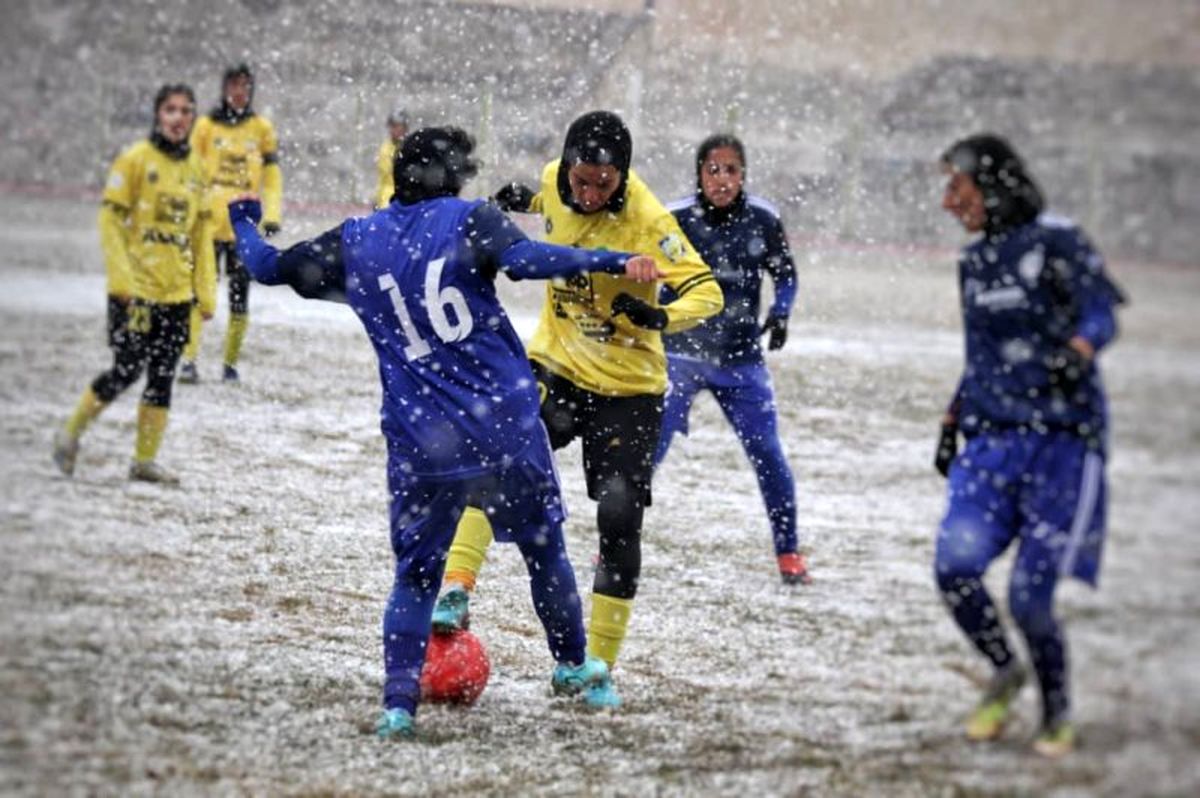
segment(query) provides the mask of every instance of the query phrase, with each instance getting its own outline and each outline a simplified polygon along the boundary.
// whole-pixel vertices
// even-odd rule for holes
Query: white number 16
[[[465,339],[472,331],[473,321],[464,295],[458,288],[451,286],[441,289],[440,284],[446,258],[439,258],[429,263],[424,283],[424,303],[427,314],[434,331],[443,342],[452,343]],[[387,292],[408,343],[403,350],[406,357],[410,362],[431,354],[431,347],[420,335],[412,319],[404,297],[392,274],[385,274],[378,277],[379,288]],[[453,310],[455,321],[451,321],[448,310]]]

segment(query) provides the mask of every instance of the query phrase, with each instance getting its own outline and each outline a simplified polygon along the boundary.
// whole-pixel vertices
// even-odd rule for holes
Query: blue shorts
[[[1043,433],[1011,430],[973,436],[951,466],[948,483],[949,503],[941,534],[952,537],[956,546],[973,548],[982,561],[997,556],[1016,539],[1034,562],[1046,561],[1058,576],[1073,576],[1095,587],[1097,581],[1105,535],[1106,505],[1105,461],[1102,452],[1074,433],[1064,431]]]

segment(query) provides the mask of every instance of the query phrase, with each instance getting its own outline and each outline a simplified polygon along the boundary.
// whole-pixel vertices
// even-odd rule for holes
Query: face
[[[173,143],[179,143],[185,140],[188,136],[195,118],[195,106],[185,93],[175,93],[169,95],[158,108],[156,119],[156,124],[158,129],[166,139]]]
[[[968,232],[974,233],[983,230],[986,220],[986,210],[983,195],[970,175],[956,170],[948,165],[943,165],[943,171],[948,177],[942,201],[942,208],[956,218]]]
[[[243,110],[249,105],[253,84],[252,79],[244,74],[232,78],[226,82],[225,87],[226,101],[237,111]]]
[[[744,167],[736,151],[731,147],[718,147],[709,152],[701,167],[701,189],[706,199],[716,208],[723,208],[731,204],[741,191],[744,183]]]
[[[399,144],[407,134],[408,128],[405,123],[389,122],[388,127],[389,135],[392,141]]]
[[[590,213],[600,210],[606,205],[618,189],[620,182],[620,172],[615,166],[580,163],[569,168],[568,181],[573,199],[583,212]]]

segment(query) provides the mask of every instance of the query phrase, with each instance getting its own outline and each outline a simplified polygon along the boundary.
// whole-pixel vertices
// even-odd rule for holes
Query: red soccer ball
[[[484,647],[475,635],[465,629],[446,634],[432,634],[428,642],[425,661],[420,680],[421,698],[428,702],[470,705],[477,700],[486,687],[490,674],[490,664]]]

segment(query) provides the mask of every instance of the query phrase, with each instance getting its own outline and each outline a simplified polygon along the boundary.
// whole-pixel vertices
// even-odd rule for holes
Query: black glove
[[[947,477],[950,467],[958,452],[958,428],[956,424],[942,423],[941,430],[935,455],[934,466],[943,477]]]
[[[668,325],[668,316],[665,310],[651,305],[627,293],[620,293],[612,301],[612,316],[626,315],[633,324],[644,329],[655,330],[662,330]]]
[[[502,211],[508,212],[512,211],[524,213],[529,211],[535,192],[526,185],[516,182],[512,182],[502,187],[493,195],[492,200]]]
[[[787,318],[780,316],[769,316],[760,331],[760,335],[769,333],[768,348],[771,351],[781,350],[785,345],[787,340]]]
[[[1064,346],[1048,357],[1046,362],[1049,372],[1049,382],[1052,388],[1067,395],[1073,395],[1087,372],[1088,366],[1088,359],[1077,350],[1069,346]]]
[[[262,230],[264,238],[270,238],[279,233],[281,229],[280,223],[275,222],[265,222],[262,226]]]

